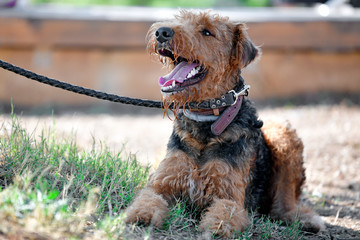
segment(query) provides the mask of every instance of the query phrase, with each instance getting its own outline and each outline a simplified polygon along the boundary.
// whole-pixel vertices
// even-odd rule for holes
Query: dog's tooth
[[[194,68],[190,71],[186,77],[186,78],[190,78],[194,76],[199,73],[200,67],[199,65],[198,67]]]
[[[175,87],[176,84],[174,80],[172,83],[172,87]]]

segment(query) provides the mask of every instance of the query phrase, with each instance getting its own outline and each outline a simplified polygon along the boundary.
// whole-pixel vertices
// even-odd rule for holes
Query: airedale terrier
[[[178,198],[188,198],[192,204],[204,210],[198,228],[203,231],[209,230],[226,237],[230,237],[233,231],[243,231],[249,223],[248,211],[253,210],[263,214],[269,214],[272,218],[291,223],[297,219],[302,223],[303,228],[315,232],[324,228],[321,218],[313,211],[297,202],[305,179],[302,154],[304,145],[289,125],[285,126],[270,124],[264,126],[251,102],[244,97],[248,88],[240,75],[241,71],[260,54],[260,49],[250,41],[244,24],[231,22],[229,19],[210,12],[194,12],[182,10],[173,20],[153,24],[148,33],[148,50],[172,71],[159,80],[165,109],[170,108],[175,114],[174,129],[169,142],[166,156],[157,169],[150,177],[147,184],[127,210],[127,223],[152,224],[160,228],[169,210],[169,206]]]

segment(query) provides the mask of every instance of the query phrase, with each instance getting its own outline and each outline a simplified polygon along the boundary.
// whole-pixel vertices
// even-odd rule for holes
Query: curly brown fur
[[[172,82],[178,84],[167,89],[162,86],[164,108],[175,102],[177,117],[174,123],[174,129],[169,141],[166,157],[155,172],[150,177],[146,187],[138,196],[127,212],[127,223],[141,222],[161,226],[161,219],[166,215],[169,204],[182,197],[189,199],[191,203],[203,210],[199,229],[211,231],[228,238],[234,230],[241,231],[248,225],[247,210],[253,210],[290,223],[299,218],[306,229],[316,232],[323,228],[322,220],[311,210],[298,204],[298,199],[305,179],[302,156],[303,148],[302,143],[290,126],[267,124],[263,129],[255,109],[249,100],[244,99],[240,111],[224,132],[217,136],[211,132],[211,122],[197,122],[186,117],[180,110],[186,102],[198,102],[217,97],[234,88],[239,80],[238,74],[240,69],[245,67],[259,55],[260,50],[251,42],[246,33],[244,24],[230,22],[228,18],[206,12],[196,13],[183,11],[173,20],[156,23],[150,28],[148,35],[148,51],[154,55],[170,69],[175,72],[181,61],[188,61],[187,65],[203,69],[196,82],[183,88],[180,82]]]

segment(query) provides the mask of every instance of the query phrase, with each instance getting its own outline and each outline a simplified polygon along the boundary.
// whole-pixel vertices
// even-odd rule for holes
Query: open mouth
[[[173,51],[168,47],[161,47],[163,48],[158,48],[157,52],[162,56],[171,58],[175,66],[175,68],[168,74],[165,76],[159,78],[159,84],[163,93],[173,93],[180,92],[189,87],[199,83],[203,80],[206,75],[206,71],[204,67],[197,62],[190,62],[186,59],[182,57],[175,58]]]

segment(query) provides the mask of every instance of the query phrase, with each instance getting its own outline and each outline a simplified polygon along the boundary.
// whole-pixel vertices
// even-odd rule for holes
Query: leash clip
[[[231,90],[227,93],[232,93],[234,98],[234,102],[230,105],[233,105],[237,103],[239,96],[248,96],[249,91],[250,87],[250,85],[244,85],[244,86],[239,92],[235,92],[235,90]]]

